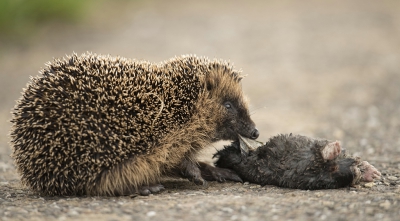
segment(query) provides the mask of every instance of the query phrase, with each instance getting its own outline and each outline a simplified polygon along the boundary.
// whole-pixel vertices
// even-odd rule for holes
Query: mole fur
[[[350,157],[345,154],[341,147],[339,142],[333,142],[323,139],[316,139],[300,135],[284,134],[273,137],[267,142],[257,148],[247,146],[239,140],[232,143],[216,153],[215,155],[218,159],[215,163],[216,167],[230,169],[238,174],[243,180],[262,185],[274,185],[283,187],[310,190],[340,188],[356,184],[362,181],[369,182],[379,178],[381,174],[371,165],[365,161],[361,162],[359,158]]]

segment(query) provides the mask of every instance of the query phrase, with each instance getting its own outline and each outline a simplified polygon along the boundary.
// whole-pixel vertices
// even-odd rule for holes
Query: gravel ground
[[[307,1],[248,1],[244,3],[227,1],[165,2],[136,2],[125,6],[127,14],[113,12],[114,18],[107,21],[99,16],[99,22],[89,22],[76,27],[51,26],[41,31],[32,44],[3,48],[0,52],[0,125],[0,220],[92,220],[291,220],[398,220],[400,216],[400,49],[400,2],[395,0],[373,1]],[[161,61],[180,54],[194,54],[229,59],[248,76],[243,80],[243,87],[251,102],[252,115],[261,133],[259,140],[265,140],[279,133],[294,133],[340,140],[347,151],[368,161],[383,173],[382,179],[376,182],[335,190],[306,191],[250,184],[210,182],[206,189],[194,185],[183,179],[165,180],[166,192],[146,197],[41,197],[20,186],[19,179],[10,157],[11,150],[8,141],[10,111],[30,75],[35,75],[47,60],[73,52],[81,53],[87,51],[149,60],[154,62]],[[210,163],[214,148],[221,148],[220,143],[209,148],[200,158]]]

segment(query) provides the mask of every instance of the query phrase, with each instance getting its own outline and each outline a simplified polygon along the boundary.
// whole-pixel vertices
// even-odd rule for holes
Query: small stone
[[[391,185],[390,184],[389,182],[385,181],[383,181],[383,184],[387,186]]]
[[[69,216],[75,216],[79,215],[78,211],[74,210],[70,210],[68,213]]]
[[[384,202],[379,204],[379,206],[385,209],[386,210],[390,209],[391,207],[391,203],[387,200]]]
[[[238,216],[236,215],[232,215],[234,216],[231,216],[230,220],[237,220],[238,218]]]
[[[336,139],[340,140],[343,139],[344,133],[342,130],[336,128],[333,133],[333,135]]]
[[[314,194],[316,195],[314,196],[318,197],[322,197],[324,194],[322,192],[318,192]]]
[[[244,182],[243,185],[249,185],[249,182]]]
[[[371,187],[375,186],[375,183],[371,182],[367,183],[366,184],[365,182],[364,187],[369,188],[373,188]]]
[[[149,217],[152,217],[156,215],[156,212],[154,211],[149,211],[149,213],[148,211],[146,215]]]
[[[399,179],[397,177],[393,176],[388,176],[387,179],[392,181],[396,181]]]
[[[334,202],[330,201],[324,201],[323,200],[322,205],[327,206],[329,207],[334,206]]]
[[[375,212],[373,208],[369,207],[365,209],[365,213],[371,215],[373,215]]]
[[[230,208],[228,207],[224,207],[220,209],[224,212],[231,213],[234,211],[232,208]]]

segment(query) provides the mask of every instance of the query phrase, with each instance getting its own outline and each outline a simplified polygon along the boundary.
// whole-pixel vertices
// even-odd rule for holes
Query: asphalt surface
[[[39,31],[29,44],[3,47],[0,52],[0,193],[0,220],[157,220],[400,220],[400,64],[400,1],[302,1],[249,1],[243,2],[221,1],[198,1],[138,2],[127,4],[121,12],[109,11],[101,12],[97,20],[74,26],[49,26]],[[79,53],[90,51],[158,62],[182,54],[193,54],[230,60],[248,76],[243,80],[243,89],[250,100],[252,116],[261,134],[259,140],[264,142],[270,137],[279,133],[293,133],[341,141],[347,151],[373,164],[383,174],[382,179],[372,183],[332,190],[307,191],[249,184],[209,182],[209,188],[202,188],[182,179],[164,180],[166,190],[160,194],[143,197],[41,197],[21,186],[10,155],[11,149],[7,135],[10,128],[11,109],[31,75],[35,76],[46,61],[74,52]],[[214,144],[200,158],[211,163],[212,152],[222,144]]]

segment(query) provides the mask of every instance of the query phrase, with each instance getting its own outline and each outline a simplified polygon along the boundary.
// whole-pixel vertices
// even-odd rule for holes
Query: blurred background
[[[371,1],[367,0],[342,1],[338,0],[319,1],[315,0],[291,1],[254,0],[244,1],[168,1],[118,0],[114,1],[94,0],[81,1],[77,0],[0,0],[0,171],[14,171],[10,157],[11,149],[7,137],[10,127],[11,110],[30,77],[38,75],[38,71],[45,67],[46,62],[75,52],[79,54],[89,51],[101,54],[108,54],[159,62],[181,54],[191,54],[229,60],[247,76],[243,81],[243,88],[250,101],[252,116],[261,133],[259,140],[265,141],[271,136],[281,133],[295,133],[341,141],[350,152],[375,161],[398,161],[400,154],[400,91],[400,1],[394,0]],[[0,177],[2,181],[10,177]]]

